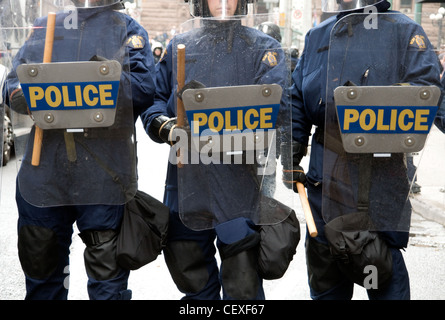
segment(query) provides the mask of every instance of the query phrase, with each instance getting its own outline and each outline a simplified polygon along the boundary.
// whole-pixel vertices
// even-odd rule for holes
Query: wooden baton
[[[178,85],[177,89],[179,93],[181,89],[182,89],[185,83],[185,45],[180,43],[177,47],[177,81]],[[178,96],[177,103],[177,124],[180,128],[184,126],[184,119],[185,114],[183,101]]]
[[[177,49],[177,92],[181,91],[185,83],[185,44],[178,44]],[[182,99],[178,97],[177,100],[177,127],[183,128],[185,124],[185,112],[184,105]],[[183,165],[181,159],[180,151],[178,149],[178,158],[179,160],[177,165],[181,168]]]
[[[307,226],[308,227],[308,231],[311,237],[315,237],[319,234],[318,233],[313,217],[311,210],[305,190],[305,188],[303,184],[299,182],[296,182],[298,192],[303,209]]]
[[[44,51],[43,63],[50,63],[52,59],[52,52],[53,48],[55,27],[56,15],[54,12],[49,12],[47,20],[47,26]],[[35,131],[33,148],[32,159],[31,164],[34,166],[38,166],[40,162],[40,158],[42,145],[43,135],[43,130],[36,125],[35,127]]]

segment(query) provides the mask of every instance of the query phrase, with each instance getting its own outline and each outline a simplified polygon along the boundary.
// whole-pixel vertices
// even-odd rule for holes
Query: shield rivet
[[[365,141],[364,137],[360,136],[359,136],[355,138],[355,144],[358,146],[363,146],[365,142]]]
[[[347,97],[350,99],[355,99],[357,96],[357,91],[355,89],[351,89],[347,91]]]
[[[267,97],[271,95],[272,94],[272,90],[268,87],[266,87],[262,89],[262,92],[263,96]]]
[[[109,72],[109,67],[106,65],[104,64],[100,66],[100,73],[103,75],[107,75]]]
[[[102,122],[104,118],[102,113],[100,112],[98,112],[94,114],[94,120],[97,122]]]
[[[406,146],[410,147],[414,146],[415,142],[415,139],[412,137],[410,136],[406,138],[405,141],[404,140]]]
[[[204,94],[201,92],[197,92],[195,95],[195,100],[198,102],[202,102],[204,99]]]
[[[51,113],[46,113],[44,117],[44,120],[48,123],[52,123],[54,120],[54,115]]]
[[[426,100],[430,98],[430,91],[428,90],[422,90],[420,93],[420,98],[424,100]]]
[[[34,77],[38,75],[38,69],[35,67],[30,67],[28,70],[28,75],[32,77]]]

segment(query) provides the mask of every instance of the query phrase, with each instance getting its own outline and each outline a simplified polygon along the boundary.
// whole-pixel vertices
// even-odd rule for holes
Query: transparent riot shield
[[[401,14],[371,14],[351,14],[338,21],[332,29],[329,43],[323,166],[323,217],[327,223],[338,217],[355,213],[370,220],[367,228],[381,231],[408,231],[410,225],[411,207],[409,199],[410,187],[407,172],[406,156],[413,152],[421,152],[434,119],[440,95],[438,84],[437,59],[428,40],[422,31],[408,22],[408,18]]]
[[[129,47],[136,38],[128,38],[125,15],[109,6],[76,9],[69,1],[41,1],[41,6],[35,9],[49,14],[36,19],[30,27],[25,27],[26,41],[19,42],[14,56],[12,69],[7,78],[7,90],[14,128],[16,156],[18,160],[18,188],[23,198],[32,205],[44,207],[63,205],[122,204],[132,198],[137,188],[135,152],[134,123],[129,68]]]
[[[289,86],[289,67],[280,43],[255,28],[255,16],[238,16],[230,19],[193,19],[181,26],[182,33],[173,38],[173,50],[174,78],[181,96],[177,102],[178,130],[175,130],[178,142],[173,146],[174,156],[169,159],[177,164],[178,186],[178,201],[180,217],[189,228],[197,230],[210,229],[223,222],[240,217],[249,218],[257,225],[279,223],[290,214],[293,207],[293,192],[285,188],[281,180],[281,168],[279,168],[280,144],[290,137],[290,103],[286,90]]]
[[[2,175],[1,174],[2,168],[4,164],[4,152],[8,152],[6,150],[11,147],[8,141],[8,128],[10,124],[9,117],[5,113],[6,103],[5,105],[3,95],[0,95],[0,117],[3,119],[0,123],[0,138],[2,142],[0,149],[1,154],[0,157],[0,187],[1,185],[1,179]],[[0,65],[0,89],[3,89],[5,79],[7,70],[3,65]]]

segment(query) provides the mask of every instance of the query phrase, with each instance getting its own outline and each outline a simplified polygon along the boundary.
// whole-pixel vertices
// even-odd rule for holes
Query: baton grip
[[[46,34],[44,52],[43,59],[43,63],[50,63],[52,59],[52,53],[53,49],[55,26],[56,16],[57,15],[53,12],[48,13]],[[32,157],[31,164],[34,166],[39,166],[40,162],[40,158],[42,145],[43,135],[43,130],[36,125],[35,128],[34,140]]]
[[[296,182],[296,184],[298,192],[303,209],[308,230],[309,233],[311,237],[315,237],[319,234],[318,233],[313,217],[306,193],[305,188],[303,184],[299,182]]]

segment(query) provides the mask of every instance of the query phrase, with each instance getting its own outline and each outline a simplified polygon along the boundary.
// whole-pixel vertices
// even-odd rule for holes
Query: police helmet
[[[183,0],[189,3],[189,7],[190,13],[193,17],[212,17],[209,9],[208,2],[210,0]],[[246,15],[248,11],[248,3],[256,3],[257,0],[233,0],[237,2],[237,7],[235,11],[234,15]],[[230,0],[219,0],[223,7],[227,6]],[[226,15],[223,12],[222,16]]]
[[[322,0],[322,12],[344,12],[356,10],[375,5],[386,0]]]
[[[281,33],[279,26],[271,22],[267,21],[260,24],[257,28],[259,30],[272,37],[278,41],[279,43],[282,40]]]
[[[120,3],[123,7],[123,4],[121,0],[71,0],[76,7],[81,8],[87,8],[100,7],[112,5]]]

